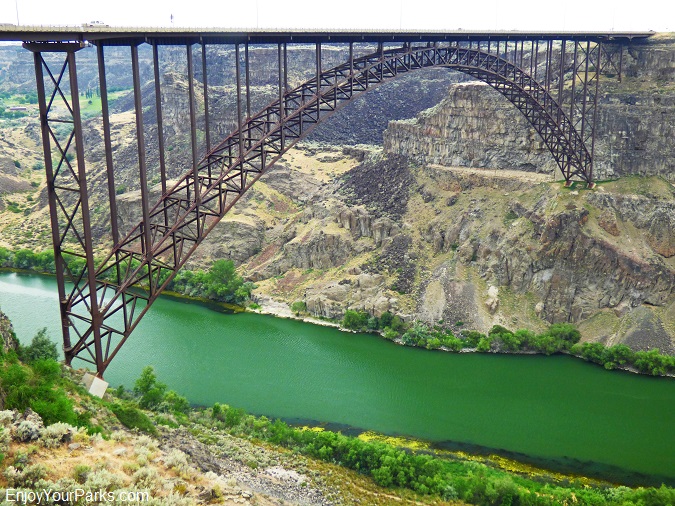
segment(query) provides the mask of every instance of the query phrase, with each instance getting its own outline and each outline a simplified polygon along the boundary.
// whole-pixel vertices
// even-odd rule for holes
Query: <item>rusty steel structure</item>
[[[288,150],[320,122],[359,95],[402,74],[433,67],[453,69],[489,84],[522,112],[549,150],[567,184],[579,180],[593,187],[593,156],[600,81],[602,74],[620,79],[624,47],[634,39],[645,39],[650,33],[587,33],[449,32],[445,33],[393,32],[196,32],[176,30],[137,31],[104,28],[0,32],[0,39],[24,41],[24,47],[33,53],[39,105],[52,234],[66,362],[78,358],[93,365],[99,378],[147,311],[199,245],[236,202]],[[128,46],[129,71],[132,75],[142,220],[124,234],[119,228],[106,69],[106,49],[111,46]],[[86,169],[85,135],[78,91],[77,52],[89,44],[96,47],[101,103],[111,247],[103,259],[97,256],[92,232],[90,174]],[[186,54],[191,160],[176,183],[168,184],[161,93],[161,67],[158,48],[165,46],[182,47]],[[214,45],[229,47],[234,52],[237,126],[226,138],[214,143],[209,104],[207,52]],[[258,45],[277,48],[277,98],[259,111],[252,111],[249,49]],[[148,84],[154,89],[161,196],[153,202],[149,187],[147,162],[142,88]],[[288,46],[300,44],[313,49],[312,77],[299,85],[289,86]],[[152,49],[152,79],[142,83],[138,49],[145,43]],[[346,59],[340,64],[326,69],[322,48],[340,46]],[[195,77],[194,48],[201,49],[201,89]],[[201,135],[207,151],[199,154],[198,120],[203,119]],[[57,105],[67,115],[53,113]]]

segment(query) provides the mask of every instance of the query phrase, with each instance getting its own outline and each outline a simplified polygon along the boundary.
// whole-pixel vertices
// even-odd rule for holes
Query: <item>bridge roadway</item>
[[[0,25],[0,41],[60,42],[82,42],[101,43],[105,45],[128,45],[155,42],[162,45],[179,45],[203,43],[210,44],[221,44],[312,43],[385,42],[498,41],[509,41],[562,40],[606,42],[628,42],[653,36],[655,32],[630,32],[528,31],[474,31],[454,30],[447,31],[389,30],[297,30],[253,29],[249,30],[218,28],[195,28],[80,26],[32,26]]]

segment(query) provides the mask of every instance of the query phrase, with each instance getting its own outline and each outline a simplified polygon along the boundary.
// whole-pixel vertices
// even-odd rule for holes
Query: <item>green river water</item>
[[[455,447],[465,445],[472,450],[494,450],[563,470],[576,470],[627,483],[660,482],[675,483],[675,380],[646,377],[623,372],[610,372],[572,357],[475,354],[456,354],[401,347],[372,335],[345,333],[335,329],[250,313],[224,314],[198,304],[162,298],[156,302],[105,373],[110,384],[131,387],[145,365],[153,365],[160,380],[187,397],[193,404],[208,405],[219,402],[245,408],[248,412],[293,420],[308,420],[415,437]],[[60,339],[55,279],[47,277],[0,272],[0,309],[10,317],[21,340],[27,344],[40,327],[47,326],[54,341]]]

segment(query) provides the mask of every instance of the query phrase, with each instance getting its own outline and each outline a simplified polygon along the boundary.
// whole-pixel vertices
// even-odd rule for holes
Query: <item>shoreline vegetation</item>
[[[364,311],[347,310],[341,322],[311,317],[304,301],[296,301],[289,306],[267,297],[257,298],[263,305],[251,300],[254,283],[247,282],[237,273],[231,260],[217,260],[209,270],[181,270],[167,287],[165,294],[176,299],[216,305],[234,313],[247,310],[279,317],[297,319],[308,323],[336,327],[344,331],[373,333],[400,345],[457,353],[475,352],[481,353],[528,354],[566,354],[602,366],[607,370],[618,370],[653,376],[675,377],[675,356],[660,353],[658,349],[634,351],[623,343],[609,347],[597,342],[580,343],[581,335],[574,325],[566,323],[552,324],[545,332],[537,334],[527,329],[510,330],[495,324],[486,335],[475,330],[461,329],[456,336],[442,320],[432,326],[419,322],[405,322],[399,316],[386,312],[377,317]],[[36,252],[26,249],[15,251],[0,247],[0,269],[15,270],[41,274],[55,274],[53,251]],[[72,270],[82,269],[84,260],[78,258],[67,259]],[[456,321],[454,328],[461,327],[464,323]]]

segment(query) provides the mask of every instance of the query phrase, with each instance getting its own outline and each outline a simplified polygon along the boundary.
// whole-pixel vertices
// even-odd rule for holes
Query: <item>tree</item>
[[[639,351],[635,353],[635,366],[640,372],[647,373],[655,376],[660,375],[664,375],[673,370],[673,357],[660,354],[659,349],[653,349],[648,351]]]
[[[233,261],[229,260],[217,260],[212,266],[207,275],[205,280],[207,284],[206,289],[206,295],[211,299],[224,302],[234,302],[236,292],[243,284],[243,279],[236,272]]]
[[[633,363],[635,359],[635,353],[627,346],[623,344],[620,344],[604,349],[602,359],[606,368],[608,364],[612,364],[612,368],[618,365],[624,366]]]
[[[46,328],[41,328],[32,340],[30,345],[20,349],[20,357],[22,361],[29,363],[46,359],[57,360],[59,355],[56,344],[48,337]]]
[[[491,345],[492,337],[489,337],[485,336],[487,337],[482,337],[477,344],[476,349],[476,351],[481,352],[486,352],[490,351],[491,347]]]
[[[605,348],[602,343],[583,343],[581,346],[581,356],[586,360],[600,364],[603,364],[603,356]]]
[[[547,333],[548,334],[563,345],[564,349],[568,349],[573,345],[579,342],[581,336],[579,331],[571,324],[561,323],[559,324],[555,324],[550,326]]]
[[[307,311],[307,307],[305,302],[301,300],[300,300],[293,302],[291,306],[291,311],[297,315],[300,313],[303,313]]]
[[[140,396],[139,406],[145,409],[150,409],[158,407],[163,402],[167,385],[157,381],[153,366],[146,366],[142,371],[140,376],[136,381],[133,390],[135,394]]]
[[[362,311],[346,310],[343,318],[342,323],[343,327],[353,330],[364,330],[367,326],[369,317],[368,313]]]
[[[462,331],[461,334],[463,338],[464,342],[464,347],[471,348],[475,348],[482,339],[486,337],[485,335],[477,331]]]
[[[393,318],[393,314],[391,312],[387,311],[380,316],[379,320],[379,324],[380,328],[392,327],[391,326]]]
[[[27,249],[21,249],[15,253],[14,258],[14,267],[20,269],[28,269],[32,267],[34,259],[34,254],[31,250]]]
[[[2,247],[0,247],[0,267],[7,267],[11,265],[12,256],[13,256],[11,252],[6,248]]]

